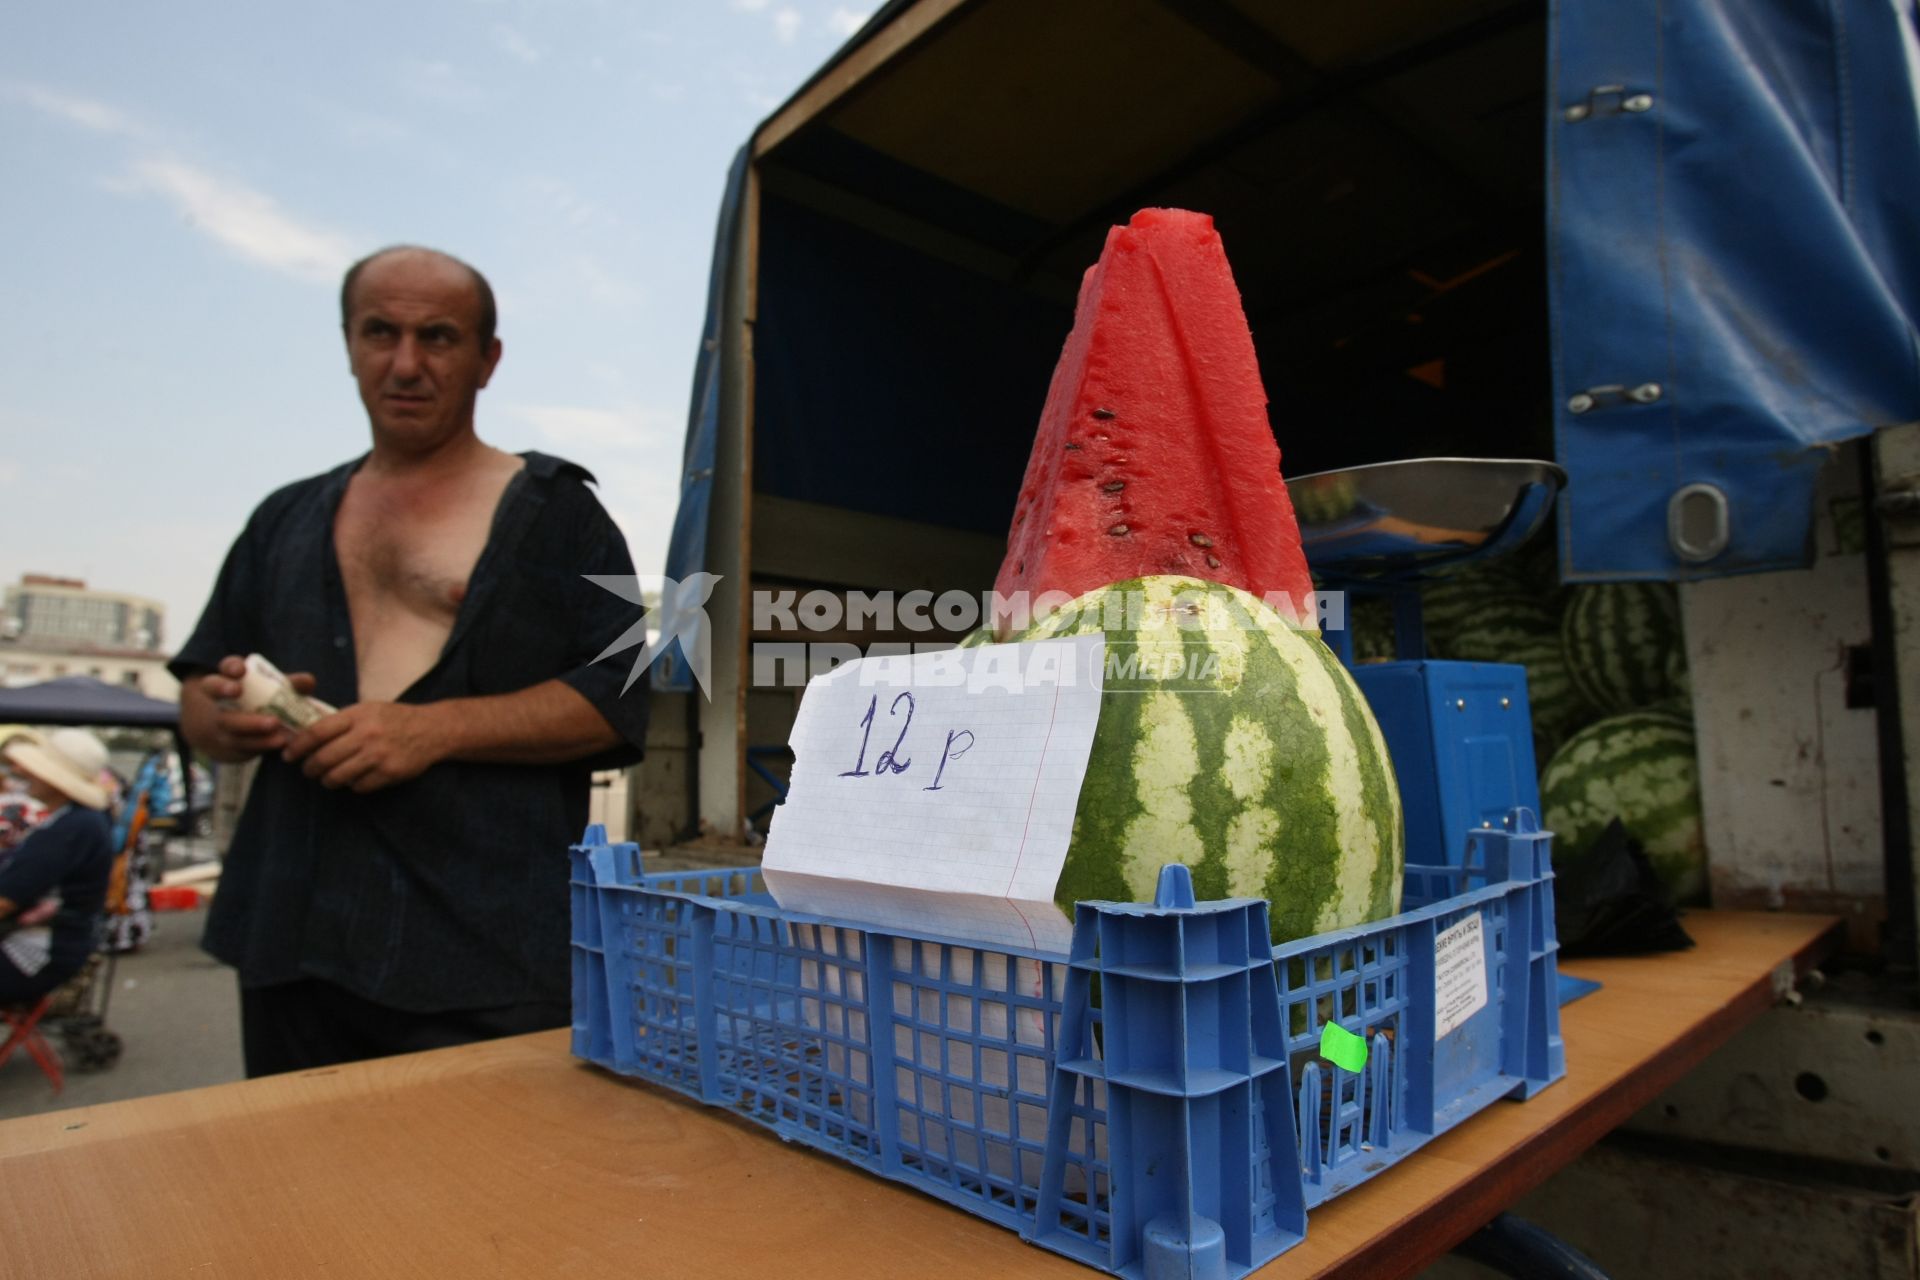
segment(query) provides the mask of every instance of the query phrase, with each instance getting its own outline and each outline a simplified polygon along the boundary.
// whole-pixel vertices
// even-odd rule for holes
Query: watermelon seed
[[[1103,486],[1104,491],[1110,493],[1118,493],[1126,488],[1126,483],[1123,481],[1114,481]]]
[[[1091,416],[1097,419],[1106,420],[1112,419],[1116,416],[1115,411],[1102,407],[1096,407],[1091,412]]]
[[[1195,545],[1204,548],[1210,548],[1213,544],[1212,540],[1204,534],[1195,533],[1190,535],[1190,541]]]
[[[1129,527],[1123,523],[1119,523],[1110,527],[1107,533],[1112,536],[1126,536],[1129,532]]]
[[[1206,556],[1206,562],[1209,568],[1216,568],[1220,567],[1221,561],[1211,553]]]
[[[1068,451],[1078,451],[1082,449],[1081,444],[1070,442],[1063,447]]]

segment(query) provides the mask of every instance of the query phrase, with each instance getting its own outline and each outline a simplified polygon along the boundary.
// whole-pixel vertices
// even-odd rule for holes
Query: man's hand
[[[238,701],[246,668],[244,657],[230,655],[222,659],[216,672],[188,680],[182,687],[181,704],[182,729],[191,744],[221,763],[237,763],[286,747],[295,735],[277,719],[268,715],[226,709],[219,704]],[[297,692],[310,695],[316,684],[310,673],[292,673],[288,679]]]
[[[448,756],[451,744],[440,730],[441,715],[434,706],[383,702],[359,703],[324,718],[286,743],[282,758],[301,765],[304,773],[330,789],[348,788],[364,794],[410,779]]]

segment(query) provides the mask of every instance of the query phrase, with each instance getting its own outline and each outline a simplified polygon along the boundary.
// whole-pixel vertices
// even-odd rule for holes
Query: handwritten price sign
[[[796,759],[787,800],[775,813],[761,867],[771,893],[788,910],[1025,948],[1064,951],[1072,928],[1052,900],[1064,860],[1099,711],[1105,642],[1097,636],[862,660],[846,664],[809,682],[790,740]]]
[[[916,702],[911,691],[903,691],[894,697],[889,705],[889,716],[899,715],[903,703],[905,714],[893,746],[879,755],[874,769],[881,775],[905,773],[911,766],[911,759],[900,753],[911,725]],[[947,761],[967,752],[975,743],[976,737],[969,729],[952,729],[947,732],[945,745],[932,781],[924,790],[939,790]],[[864,767],[869,735],[879,701],[877,694],[870,698],[866,712],[861,721],[863,729],[859,756],[853,769],[840,773],[840,777],[864,777],[872,776]]]

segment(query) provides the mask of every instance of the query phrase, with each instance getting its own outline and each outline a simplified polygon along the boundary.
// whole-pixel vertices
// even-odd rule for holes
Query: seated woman
[[[97,780],[108,756],[97,736],[77,728],[55,731],[43,744],[16,738],[5,746],[5,763],[24,779],[29,793],[52,812],[24,838],[0,867],[0,1005],[29,1003],[58,987],[81,968],[95,948],[113,862],[110,829],[103,813],[108,795]],[[23,946],[24,938],[5,938],[19,922],[17,917],[56,892],[60,905],[52,917],[47,947]]]

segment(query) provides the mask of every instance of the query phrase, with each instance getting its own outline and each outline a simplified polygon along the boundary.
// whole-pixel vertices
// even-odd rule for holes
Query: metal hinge
[[[1623,85],[1604,85],[1592,89],[1583,101],[1570,104],[1562,110],[1563,118],[1572,124],[1600,115],[1644,113],[1652,108],[1654,101],[1652,94],[1642,91],[1631,92]]]
[[[1612,384],[1590,387],[1571,396],[1566,405],[1569,412],[1578,415],[1613,404],[1651,404],[1662,398],[1665,389],[1657,382],[1646,382],[1630,387],[1619,384]]]

